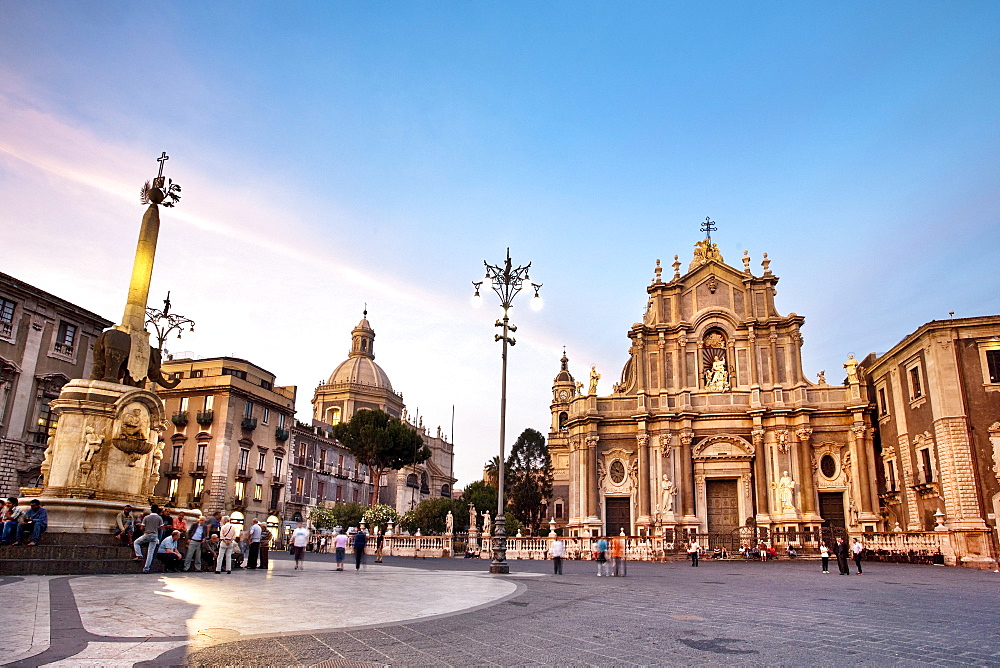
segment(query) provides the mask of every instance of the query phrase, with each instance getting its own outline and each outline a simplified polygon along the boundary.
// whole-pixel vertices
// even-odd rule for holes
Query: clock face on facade
[[[621,461],[615,460],[611,465],[609,471],[611,479],[615,484],[621,484],[625,477],[625,468]]]
[[[558,396],[560,400],[566,400],[568,396],[568,392],[564,389],[559,391]]]

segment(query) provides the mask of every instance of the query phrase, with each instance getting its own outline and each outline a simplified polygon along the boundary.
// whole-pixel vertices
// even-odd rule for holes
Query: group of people
[[[208,517],[200,516],[190,525],[183,510],[172,517],[168,509],[162,509],[154,504],[149,511],[136,514],[131,506],[126,505],[116,518],[116,535],[125,544],[131,543],[135,553],[134,561],[144,561],[143,572],[150,573],[154,559],[162,563],[165,572],[213,570],[218,574],[231,574],[234,563],[238,569],[244,562],[247,570],[267,570],[271,532],[256,519],[242,530],[219,511]],[[143,556],[142,548],[147,546],[147,554]]]
[[[849,559],[852,555],[855,562],[858,576],[863,574],[862,561],[865,549],[861,541],[856,536],[850,545],[842,538],[838,536],[832,550],[837,562],[840,575],[850,575],[849,564]],[[829,574],[829,568],[830,548],[824,543],[820,548],[820,554],[822,562],[822,573]]]
[[[0,524],[3,528],[0,532],[0,544],[25,544],[29,546],[37,546],[41,538],[42,533],[46,531],[48,518],[47,512],[38,499],[32,499],[29,503],[29,509],[26,511],[20,507],[18,497],[9,497],[0,509]]]
[[[606,538],[601,537],[595,545],[595,553],[594,557],[597,564],[597,576],[608,576],[623,577],[627,576],[626,546],[626,537],[613,537],[609,542]],[[561,563],[558,569],[561,575]]]

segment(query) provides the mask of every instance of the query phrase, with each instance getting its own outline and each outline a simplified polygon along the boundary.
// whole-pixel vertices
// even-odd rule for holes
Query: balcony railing
[[[275,437],[277,441],[282,442],[287,441],[290,435],[288,430],[278,427],[275,431]]]
[[[0,336],[5,337],[11,337],[13,329],[13,322],[0,321]]]
[[[203,463],[195,466],[193,470],[188,474],[195,478],[205,478],[207,473],[206,467]]]
[[[68,356],[72,356],[75,347],[71,344],[59,343],[55,343],[53,347],[55,352],[64,355]]]
[[[253,431],[257,426],[257,418],[248,418],[246,417],[242,419],[241,425],[244,430]]]
[[[297,466],[311,468],[314,463],[314,459],[311,457],[306,457],[296,456],[293,460],[293,464]]]
[[[214,417],[214,411],[208,410],[209,411],[197,412],[196,420],[199,425],[206,426],[210,425],[213,421]]]
[[[250,477],[248,468],[242,467],[244,468],[238,468],[236,472],[236,477],[239,481],[241,479],[245,480],[249,480]]]
[[[183,427],[187,425],[189,421],[189,415],[187,411],[175,413],[171,418],[171,421],[178,427]]]
[[[173,463],[169,468],[168,475],[175,476],[179,476],[182,472],[183,466],[178,463]]]

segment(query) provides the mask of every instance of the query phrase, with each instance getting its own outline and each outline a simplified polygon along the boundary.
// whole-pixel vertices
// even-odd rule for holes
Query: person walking
[[[605,538],[601,537],[598,541],[595,547],[596,551],[596,559],[598,566],[598,576],[608,576],[607,560],[608,542]]]
[[[143,534],[133,542],[133,547],[136,555],[133,561],[141,561],[143,558],[142,551],[142,545],[149,545],[143,571],[143,573],[149,573],[159,542],[159,532],[162,525],[162,518],[159,513],[161,509],[154,503],[150,509],[150,513],[141,520],[142,525]]]
[[[230,523],[230,518],[224,515],[221,519],[222,523],[219,534],[220,542],[217,561],[215,570],[216,574],[221,573],[224,564],[226,574],[231,574],[233,552],[235,548],[235,543],[238,537],[238,530],[236,526]]]
[[[356,571],[359,571],[364,563],[364,559],[367,542],[367,533],[363,530],[358,530],[353,537],[353,546],[355,554],[356,567]]]
[[[335,552],[336,554],[337,571],[343,571],[343,563],[346,550],[349,540],[346,534],[341,530],[334,539]]]
[[[863,574],[861,562],[864,551],[864,547],[859,538],[855,537],[851,548],[858,573],[856,574],[860,575]]]
[[[191,526],[187,531],[188,541],[184,562],[183,570],[186,572],[190,570],[193,560],[196,570],[200,572],[202,569],[202,541],[207,539],[208,530],[206,526],[204,517],[199,517],[196,523]]]
[[[700,546],[696,538],[691,541],[691,542],[689,547],[687,551],[692,563],[692,567],[697,567],[699,558]]]
[[[554,563],[554,575],[563,575],[562,561],[565,552],[565,542],[560,538],[555,538],[551,543],[549,547],[549,551]]]
[[[824,543],[821,544],[819,549],[822,562],[822,574],[829,574],[829,559],[830,551],[827,545]]]
[[[376,538],[375,563],[382,563],[383,559],[383,553],[384,541],[385,537],[384,532],[377,532]]]
[[[616,577],[622,577],[627,576],[625,559],[626,551],[626,540],[624,536],[619,536],[612,539],[611,544],[611,553],[613,561],[613,575]]]
[[[295,562],[295,569],[302,569],[302,564],[307,545],[309,541],[309,531],[304,526],[302,522],[299,522],[296,527],[291,536],[292,551]]]
[[[849,547],[841,537],[837,537],[833,550],[838,564],[840,575],[849,575],[848,557]]]
[[[251,570],[257,570],[260,551],[260,543],[262,530],[258,520],[254,519],[250,527],[248,539],[249,544],[246,569]]]

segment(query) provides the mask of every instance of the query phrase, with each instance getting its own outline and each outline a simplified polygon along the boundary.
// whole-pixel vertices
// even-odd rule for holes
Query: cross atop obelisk
[[[159,164],[158,176],[154,179],[152,188],[143,188],[143,202],[148,201],[149,205],[142,220],[129,288],[127,301],[120,329],[128,333],[132,340],[128,363],[129,374],[136,382],[146,378],[149,356],[148,334],[145,330],[145,316],[160,224],[158,206],[166,198],[171,198],[170,205],[177,197],[169,194],[170,189],[164,189],[163,167],[169,157],[164,151],[157,160]]]

